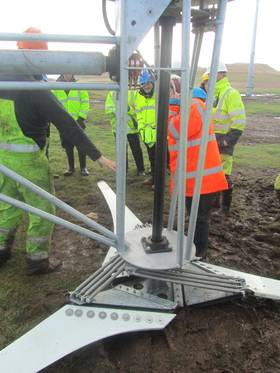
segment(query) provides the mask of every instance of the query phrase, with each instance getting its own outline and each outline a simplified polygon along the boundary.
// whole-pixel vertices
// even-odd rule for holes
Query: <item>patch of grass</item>
[[[246,114],[249,115],[256,114],[267,115],[271,115],[280,116],[280,109],[279,104],[278,102],[274,102],[272,101],[271,103],[252,101],[248,101],[250,102],[245,102]]]
[[[235,163],[237,167],[239,166],[256,169],[259,168],[265,169],[268,168],[272,168],[280,170],[280,148],[278,144],[265,144],[263,145],[237,145],[235,150],[234,157]]]

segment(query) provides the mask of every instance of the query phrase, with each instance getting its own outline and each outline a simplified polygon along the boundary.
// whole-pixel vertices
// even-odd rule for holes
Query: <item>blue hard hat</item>
[[[139,79],[139,84],[142,85],[146,84],[146,83],[150,82],[154,83],[154,79],[153,75],[148,71],[150,70],[144,69],[143,69],[140,74]]]
[[[201,88],[197,87],[193,89],[192,93],[192,97],[195,98],[199,98],[205,100],[206,100],[207,96],[206,92]]]

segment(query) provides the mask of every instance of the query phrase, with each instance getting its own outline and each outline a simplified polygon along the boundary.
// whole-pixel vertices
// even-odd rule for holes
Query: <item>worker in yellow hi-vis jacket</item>
[[[232,88],[227,77],[227,66],[221,62],[219,63],[215,91],[215,97],[213,105],[212,118],[213,118],[215,135],[218,143],[224,170],[228,183],[228,190],[222,192],[222,207],[221,211],[227,215],[230,210],[232,200],[233,182],[231,178],[233,163],[233,158],[234,148],[245,128],[246,120],[246,115],[244,105],[240,94],[236,89]],[[207,90],[207,73],[209,74],[210,70],[209,69],[202,75],[202,88]]]
[[[63,105],[67,111],[78,123],[83,130],[86,128],[86,120],[89,110],[89,96],[87,90],[79,90],[72,89],[68,90],[58,90],[52,91],[58,99]],[[65,176],[70,176],[74,173],[75,169],[74,154],[74,148],[73,144],[66,139],[61,136],[61,142],[62,146],[66,151],[68,162],[68,169],[64,173]],[[89,173],[86,167],[86,156],[84,152],[78,151],[79,160],[80,166],[80,171],[82,176],[88,176]],[[72,74],[62,74],[58,79],[58,81],[72,82],[76,80]]]
[[[135,162],[137,169],[137,175],[145,175],[143,155],[140,142],[139,135],[138,126],[133,108],[135,91],[129,89],[128,94],[128,101],[127,124],[127,139]],[[116,115],[116,99],[117,91],[110,91],[107,95],[105,102],[105,113],[109,116],[111,125],[114,136],[116,135],[116,124],[117,120]],[[128,158],[127,160],[127,170],[128,168]]]

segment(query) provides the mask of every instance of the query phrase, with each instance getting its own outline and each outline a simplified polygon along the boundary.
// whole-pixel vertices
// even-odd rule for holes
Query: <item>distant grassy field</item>
[[[266,102],[248,101],[244,100],[247,115],[258,114],[267,115],[280,116],[280,109],[279,102],[273,102],[273,100],[272,99],[270,103]]]
[[[239,167],[253,169],[263,169],[272,168],[280,171],[280,148],[279,144],[262,144],[260,145],[237,145],[236,150],[234,154],[235,165],[235,169]]]
[[[280,71],[275,70],[269,66],[264,64],[255,64],[254,73],[254,94],[280,94]],[[241,93],[245,94],[247,89],[246,86],[247,86],[248,64],[235,63],[237,64],[227,64],[228,70],[228,76],[232,86],[241,91]],[[100,76],[93,77],[87,76],[80,77],[81,81],[86,80],[90,81],[95,80],[99,82],[106,82],[110,81],[107,73]],[[206,68],[198,68],[195,83],[198,87],[202,75]],[[102,96],[102,94],[97,93],[96,96]]]
[[[280,71],[274,70],[270,66],[261,64],[256,64],[254,71],[254,94],[265,94],[267,93],[280,94],[280,84],[279,86],[280,78]],[[233,86],[238,89],[242,93],[246,93],[247,87],[248,64],[236,64],[228,64],[228,76],[230,81]],[[199,68],[196,78],[196,84],[199,84],[201,75],[206,70]]]

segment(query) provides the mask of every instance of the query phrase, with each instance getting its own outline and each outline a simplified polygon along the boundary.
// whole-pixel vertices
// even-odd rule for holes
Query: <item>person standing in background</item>
[[[228,69],[224,63],[220,62],[218,68],[215,89],[215,96],[212,113],[214,128],[218,144],[224,170],[228,183],[228,189],[222,192],[222,201],[221,212],[225,215],[229,214],[232,201],[232,196],[234,184],[231,177],[233,165],[233,157],[234,149],[245,128],[246,122],[246,115],[244,105],[240,94],[237,89],[232,88],[227,76]],[[203,87],[207,90],[210,68],[202,76],[202,80]],[[218,198],[215,202],[216,207],[220,207],[220,202]]]
[[[156,111],[155,100],[154,85],[155,81],[154,77],[149,70],[143,69],[139,77],[139,81],[140,87],[139,91],[135,92],[134,97],[134,108],[138,125],[138,127],[141,138],[147,149],[148,154],[151,168],[151,176],[145,180],[142,184],[154,187],[155,158],[156,138]]]
[[[205,258],[207,253],[210,217],[214,199],[220,191],[224,191],[228,188],[227,181],[224,174],[217,143],[214,132],[213,123],[210,123],[204,169],[204,174],[201,186],[196,228],[195,230],[194,241],[197,257]],[[203,126],[203,116],[206,109],[205,101],[206,97],[205,91],[200,88],[193,88],[193,97],[190,108],[187,139],[186,180],[186,195],[185,200],[187,212],[190,214],[196,179],[197,170]],[[171,174],[170,183],[170,192],[173,193],[179,148],[180,130],[180,103],[175,104],[174,100],[170,98],[171,111],[177,112],[177,115],[169,115],[168,134],[168,141],[170,156],[170,170]]]
[[[52,91],[57,98],[63,105],[67,111],[80,126],[84,131],[86,127],[86,119],[88,115],[89,109],[89,93],[85,90],[79,90],[72,89],[68,90],[58,90]],[[68,163],[68,169],[64,173],[65,176],[71,176],[75,171],[74,148],[73,144],[66,139],[65,137],[61,137],[61,145],[65,150],[67,155]],[[80,165],[80,172],[82,176],[88,176],[89,174],[86,165],[86,157],[85,153],[78,150],[79,161]],[[56,81],[69,82],[75,82],[76,80],[72,74],[62,74]]]
[[[141,176],[145,175],[144,163],[143,154],[140,143],[138,127],[134,112],[132,106],[134,103],[134,95],[135,91],[131,90],[128,90],[128,101],[127,124],[127,138],[137,169],[137,175]],[[110,122],[112,127],[112,132],[116,138],[116,124],[117,120],[116,115],[116,99],[117,91],[111,91],[106,95],[105,106],[105,111],[106,115],[110,118]],[[126,166],[128,171],[128,153],[127,156],[127,162]]]

